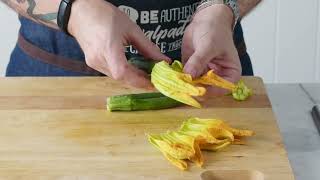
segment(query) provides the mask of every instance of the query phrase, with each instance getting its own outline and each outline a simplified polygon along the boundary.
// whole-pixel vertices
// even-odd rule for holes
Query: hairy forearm
[[[260,0],[238,0],[240,11],[240,16],[243,17],[248,13],[256,6],[262,1]]]
[[[52,0],[48,1],[42,0],[0,0],[0,1],[4,3],[21,15],[37,22],[57,29],[57,14],[60,2],[59,0]]]

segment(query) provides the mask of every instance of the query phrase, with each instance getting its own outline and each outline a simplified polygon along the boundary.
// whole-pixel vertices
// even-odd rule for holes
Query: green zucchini
[[[160,93],[143,93],[141,94],[134,94],[122,95],[114,96],[107,98],[107,110],[112,112],[113,111],[130,111],[149,110],[153,110],[166,109],[175,107],[183,105],[182,103],[172,99]]]
[[[146,59],[142,57],[133,57],[128,60],[129,65],[130,64],[131,64],[139,69],[144,71],[145,72],[149,74],[151,74],[153,68],[155,64],[156,63],[151,60]]]

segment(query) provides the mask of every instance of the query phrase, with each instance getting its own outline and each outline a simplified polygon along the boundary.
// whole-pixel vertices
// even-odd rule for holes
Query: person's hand
[[[145,88],[151,88],[152,85],[146,74],[142,71],[128,64],[125,54],[125,45],[133,45],[138,50],[140,54],[148,58],[156,60],[165,60],[170,61],[170,59],[161,53],[159,48],[146,37],[142,31],[127,15],[111,4],[103,0],[78,0],[74,2],[68,27],[68,32],[76,38],[85,54],[87,65],[96,70],[113,78],[124,82],[133,86]]]
[[[230,8],[224,5],[214,5],[201,10],[197,13],[195,15],[191,23],[186,29],[183,39],[182,46],[182,62],[185,64],[183,72],[191,74],[195,78],[202,75],[211,69],[217,74],[232,82],[237,82],[240,78],[242,70],[238,54],[233,41],[233,36],[232,27],[234,19],[233,18],[233,14]],[[216,94],[224,93],[221,89],[215,88],[210,88],[209,92]]]

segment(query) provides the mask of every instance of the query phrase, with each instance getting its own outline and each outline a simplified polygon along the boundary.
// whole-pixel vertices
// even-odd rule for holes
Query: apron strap
[[[67,58],[45,51],[29,42],[20,34],[19,33],[18,42],[18,46],[28,55],[34,59],[38,60],[42,62],[62,68],[67,70],[86,74],[95,76],[99,76],[103,75],[103,74],[87,66],[85,62]],[[237,50],[240,58],[246,54],[246,45],[244,41],[242,41],[236,45]]]
[[[242,57],[247,54],[247,49],[246,45],[244,41],[239,42],[241,43],[236,44],[236,48],[238,52],[238,54],[241,60],[241,56]]]
[[[75,60],[60,56],[56,55],[57,54],[50,53],[34,45],[29,42],[20,34],[19,33],[18,42],[18,46],[28,55],[34,59],[38,60],[42,62],[62,68],[67,70],[86,74],[95,76],[99,76],[103,75],[103,74],[93,69],[86,65],[86,63],[81,61]]]

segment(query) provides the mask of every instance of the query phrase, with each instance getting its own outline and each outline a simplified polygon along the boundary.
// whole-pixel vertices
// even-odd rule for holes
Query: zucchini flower
[[[193,83],[198,84],[198,83],[207,85],[216,86],[221,88],[226,89],[230,91],[234,99],[239,101],[243,101],[245,100],[252,95],[252,90],[247,87],[241,79],[237,84],[233,84],[233,83],[228,81],[217,75],[212,71],[214,70],[210,70],[204,75],[198,79],[194,80]]]
[[[156,88],[163,94],[171,98],[188,105],[200,108],[202,106],[192,96],[202,96],[206,93],[206,89],[202,87],[198,87],[192,84],[192,79],[191,75],[182,73],[182,64],[178,61],[176,61],[170,66],[167,62],[163,61],[156,64],[153,69],[151,75],[151,81]]]
[[[182,170],[187,170],[187,164],[186,160],[196,163],[198,166],[203,167],[204,159],[200,150],[218,151],[232,144],[243,144],[244,142],[239,139],[235,139],[235,137],[239,138],[243,136],[252,136],[254,132],[247,130],[241,130],[232,128],[221,120],[214,119],[210,119],[190,118],[183,123],[179,130],[175,131],[169,131],[166,133],[158,135],[148,135],[148,139],[150,143],[163,153],[167,160],[177,167]]]
[[[161,151],[164,155],[172,164],[176,166],[180,169],[184,170],[188,167],[185,160],[190,160],[195,163],[199,166],[203,166],[203,158],[198,144],[195,140],[195,138],[189,135],[180,132],[170,131],[169,132],[159,135],[148,135],[149,137],[149,142],[154,145],[157,149]]]

